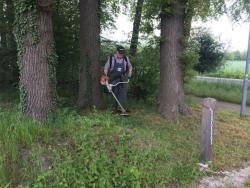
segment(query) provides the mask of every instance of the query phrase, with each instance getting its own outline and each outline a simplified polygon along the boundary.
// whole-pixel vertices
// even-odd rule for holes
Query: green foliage
[[[53,25],[55,40],[55,45],[56,53],[58,56],[58,63],[56,67],[57,82],[59,90],[71,91],[76,93],[76,90],[78,86],[79,72],[79,67],[78,65],[80,60],[79,49],[79,42],[80,26],[79,21],[80,17],[79,6],[79,2],[75,1],[57,0],[53,5]]]
[[[164,0],[156,0],[152,1],[148,0],[145,0],[144,3],[142,13],[141,27],[140,30],[142,33],[147,35],[149,34],[153,34],[154,29],[157,28],[158,25],[160,20],[159,21],[159,17]]]
[[[80,45],[79,46],[80,24],[80,18],[79,1],[57,0],[53,5],[53,23],[56,48],[56,51],[58,55],[57,75],[57,79],[58,87],[60,91],[71,91],[66,95],[76,95],[78,89],[79,79]],[[114,28],[115,19],[121,9],[121,7],[118,0],[106,0],[104,1],[100,1],[100,20],[101,24],[100,28],[101,30]],[[101,52],[100,59],[103,65],[106,60],[108,55],[114,51],[112,46],[115,46],[115,42],[111,42],[102,40]],[[62,95],[65,95],[66,92],[58,92]]]
[[[195,66],[195,70],[202,73],[205,72],[209,72],[214,71],[219,68],[223,65],[223,56],[224,58],[223,44],[213,38],[208,32],[204,31],[198,31],[198,33],[193,36],[191,40],[199,44],[200,48],[196,51],[199,55],[199,63]]]
[[[250,16],[250,5],[248,0],[233,0],[231,4],[228,8],[229,10],[229,14],[233,17],[235,21],[243,20],[245,21],[249,20]]]
[[[16,49],[15,47],[7,48],[1,48],[0,46],[0,55],[1,59],[0,68],[0,88],[3,90],[7,88],[15,87],[17,84],[19,75],[18,72],[18,68],[16,63],[17,59],[16,54]]]
[[[187,82],[191,80],[197,73],[194,69],[194,67],[198,64],[199,60],[199,54],[196,52],[199,50],[200,46],[198,42],[199,41],[190,40],[188,41],[185,49],[181,58],[183,63],[182,64],[182,70],[183,78],[184,82]]]
[[[250,180],[248,180],[245,184],[245,186],[246,188],[250,188]]]
[[[156,97],[158,94],[158,89],[160,73],[159,62],[160,62],[159,47],[160,46],[150,43],[147,46],[143,47],[141,47],[137,53],[136,57],[133,57],[131,60],[133,67],[133,77],[131,87],[131,91],[132,95],[138,99],[148,100],[155,103]]]
[[[0,44],[0,55],[1,59],[0,64],[0,88],[1,90],[8,89],[17,85],[18,79],[18,68],[16,64],[17,57],[16,44],[14,40],[14,36],[12,31],[13,27],[14,14],[13,7],[13,1],[5,1],[1,0],[0,3],[0,39],[1,37]]]
[[[120,0],[102,0],[104,1],[100,1],[100,14],[101,30],[106,29],[116,28],[115,27],[115,18],[119,15],[117,14],[121,11],[121,7]]]

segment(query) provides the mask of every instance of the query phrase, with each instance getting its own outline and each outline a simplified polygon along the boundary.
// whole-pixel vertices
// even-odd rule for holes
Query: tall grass
[[[5,109],[1,109],[0,138],[0,185],[32,187],[142,187],[161,185],[164,186],[176,185],[176,186],[189,184],[199,174],[195,164],[198,162],[198,145],[190,142],[191,138],[187,132],[196,130],[196,125],[190,120],[191,125],[189,131],[181,124],[175,125],[162,119],[156,114],[151,111],[142,111],[133,117],[125,119],[107,112],[99,112],[94,110],[83,115],[80,115],[74,111],[67,109],[63,109],[59,111],[55,120],[47,125],[42,125],[35,121],[27,120],[19,113],[13,109],[9,111]],[[198,133],[196,137],[192,136],[198,142]]]
[[[193,80],[191,81],[185,85],[185,88],[186,94],[190,94],[201,97],[213,97],[219,100],[229,102],[240,104],[242,99],[242,86],[237,84],[221,83],[203,81]],[[250,99],[250,87],[248,90],[248,99],[249,99]],[[250,104],[249,100],[248,101],[247,104],[250,105]]]
[[[45,141],[48,141],[49,137],[49,129],[41,125],[37,122],[29,120],[25,118],[20,114],[13,109],[13,111],[7,110],[0,107],[0,157],[1,161],[0,166],[0,184],[2,185],[8,182],[14,182],[18,179],[18,175],[17,169],[19,165],[20,153],[22,149],[29,149],[33,143],[41,138]]]
[[[199,150],[201,109],[196,105],[192,105],[191,116],[181,118],[176,124],[164,119],[154,111],[152,107],[140,103],[132,105],[132,113],[130,117],[125,118],[112,114],[108,111],[81,111],[77,112],[68,108],[61,108],[54,119],[46,125],[25,118],[13,107],[1,107],[0,112],[0,185],[8,187],[100,187],[187,187],[201,175],[196,165],[199,160]],[[215,159],[213,169],[231,167],[233,163],[239,165],[242,160],[250,160],[250,151],[248,145],[250,137],[249,119],[239,119],[232,113],[218,114],[216,125],[218,132],[215,139]],[[234,140],[226,139],[235,136]],[[232,155],[230,160],[223,157],[228,157]],[[221,133],[227,130],[227,135]],[[239,132],[245,133],[239,136]],[[224,146],[230,144],[230,148]],[[235,158],[233,154],[238,154]]]

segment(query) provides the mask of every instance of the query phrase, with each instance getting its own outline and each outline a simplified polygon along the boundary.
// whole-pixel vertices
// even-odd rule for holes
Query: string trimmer
[[[112,88],[118,86],[120,84],[128,84],[129,82],[129,80],[125,81],[116,83],[117,84],[110,84],[109,82],[109,78],[106,76],[102,76],[100,83],[101,83],[101,84],[106,86],[108,90],[112,95],[117,102],[121,109],[121,111],[120,115],[123,116],[128,116],[128,114],[124,108],[121,104],[117,97],[113,92]]]

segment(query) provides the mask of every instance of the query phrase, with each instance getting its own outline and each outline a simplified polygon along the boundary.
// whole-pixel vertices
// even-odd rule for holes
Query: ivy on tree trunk
[[[50,1],[45,0],[35,1],[24,0],[15,2],[15,34],[18,50],[18,63],[20,71],[20,89],[21,109],[27,116],[43,121],[47,120],[50,113],[55,109],[56,105],[55,99],[56,95],[55,66],[57,61],[57,57],[55,53],[52,23],[52,14]]]

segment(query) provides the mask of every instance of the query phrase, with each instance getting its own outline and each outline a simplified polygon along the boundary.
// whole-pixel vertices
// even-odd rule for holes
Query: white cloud
[[[127,40],[130,33],[132,32],[133,24],[129,19],[128,16],[124,15],[125,14],[120,14],[116,20],[116,21],[115,25],[117,29],[115,30],[107,30],[102,33],[102,36],[109,39],[117,41],[122,41]]]
[[[249,28],[250,23],[233,23],[227,16],[223,16],[218,20],[211,20],[204,23],[202,22],[197,22],[193,23],[194,28],[195,27],[200,26],[210,29],[214,36],[219,38],[221,42],[226,43],[226,46],[227,50],[235,50],[246,51],[247,49],[248,42]],[[123,41],[128,39],[129,35],[132,31],[132,28],[133,24],[126,15],[122,14],[120,14],[116,20],[115,24],[117,29],[116,30],[108,31],[104,31],[102,34],[103,37],[113,40],[119,41]]]
[[[221,42],[226,43],[227,50],[231,50],[229,51],[235,50],[246,51],[247,49],[248,43],[249,27],[250,23],[233,23],[227,16],[223,16],[218,20],[211,20],[204,23],[200,22],[197,22],[193,23],[193,27],[200,26],[207,28],[212,32],[214,36],[219,38]]]

